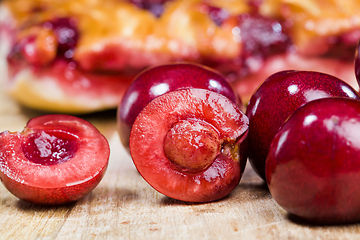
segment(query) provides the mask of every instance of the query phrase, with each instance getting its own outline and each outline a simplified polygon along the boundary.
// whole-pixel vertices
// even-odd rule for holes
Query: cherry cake
[[[87,113],[116,107],[133,78],[141,71],[146,68],[170,62],[187,61],[206,65],[220,71],[237,90],[245,104],[257,87],[270,75],[281,70],[303,70],[324,72],[342,79],[356,87],[353,63],[356,45],[360,36],[360,3],[356,1],[346,2],[339,0],[330,1],[312,0],[305,1],[265,0],[231,1],[209,0],[58,0],[51,1],[38,0],[5,0],[0,3],[0,58],[2,78],[10,94],[19,102],[29,107],[49,111],[72,113]]]

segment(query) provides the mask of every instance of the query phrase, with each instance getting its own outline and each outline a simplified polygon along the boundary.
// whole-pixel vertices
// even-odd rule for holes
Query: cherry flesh
[[[360,99],[358,93],[349,85],[343,81],[335,77],[323,73],[306,71],[283,71],[270,76],[258,89],[253,95],[250,100],[246,113],[249,119],[249,134],[247,139],[248,153],[249,161],[256,173],[265,181],[265,163],[271,142],[277,132],[285,121],[297,108],[310,101],[321,98],[332,97],[346,97],[356,99]]]
[[[344,98],[327,98],[315,100],[306,104],[297,110],[293,114],[274,137],[266,163],[266,177],[270,192],[277,203],[290,213],[311,222],[323,224],[346,223],[360,221],[360,188],[358,183],[360,179],[360,124],[360,102],[352,99]]]
[[[239,183],[246,162],[240,146],[246,137],[248,126],[248,120],[237,105],[226,97],[218,93],[204,89],[193,89],[189,88],[168,92],[152,100],[140,113],[137,117],[132,128],[130,138],[130,151],[134,164],[144,179],[155,189],[166,196],[183,201],[194,202],[206,202],[220,199],[228,195]]]
[[[104,136],[92,125],[88,122],[82,119],[76,117],[65,115],[44,115],[30,120],[22,132],[13,132],[5,131],[0,134],[0,178],[5,187],[14,195],[20,199],[33,203],[39,204],[52,205],[62,204],[78,200],[83,197],[95,188],[103,177],[107,167],[110,151],[108,143]]]
[[[137,76],[126,92],[119,106],[117,115],[118,129],[122,143],[126,149],[128,149],[130,132],[135,119],[142,109],[153,99],[167,92],[185,88],[201,88],[217,92],[227,97],[238,105],[242,106],[239,96],[235,92],[223,76],[209,68],[199,65],[191,63],[175,63],[173,64],[169,64],[161,65],[145,70]]]
[[[42,131],[38,132],[28,134],[27,138],[24,138],[21,144],[22,150],[26,158],[31,161],[43,165],[54,165],[62,163],[67,161],[74,157],[78,149],[78,142],[76,137],[67,133],[57,132]]]

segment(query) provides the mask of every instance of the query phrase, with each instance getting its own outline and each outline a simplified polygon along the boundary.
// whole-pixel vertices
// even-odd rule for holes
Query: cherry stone
[[[167,158],[176,165],[181,168],[182,171],[187,171],[191,172],[193,171],[198,172],[207,168],[215,159],[220,152],[221,148],[219,137],[219,133],[209,124],[201,121],[193,120],[182,120],[175,124],[168,132],[165,137],[164,144],[164,152]]]
[[[78,139],[70,134],[61,132],[52,132],[40,131],[38,132],[30,133],[30,135],[24,139],[21,146],[24,154],[27,159],[35,163],[48,166],[53,165],[60,164],[68,161],[75,156],[78,149]]]

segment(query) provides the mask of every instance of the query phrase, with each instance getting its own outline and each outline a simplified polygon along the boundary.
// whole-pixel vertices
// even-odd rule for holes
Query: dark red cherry
[[[289,47],[291,43],[289,37],[287,33],[287,26],[282,22],[275,19],[272,19],[261,16],[258,14],[250,14],[246,13],[238,16],[239,26],[240,31],[244,49],[243,50],[242,57],[245,59],[254,58],[265,58],[270,55],[275,53],[282,52],[286,51]]]
[[[52,20],[44,23],[43,26],[45,28],[53,31],[56,39],[58,43],[57,56],[67,59],[72,59],[74,52],[76,46],[79,38],[79,32],[77,28],[77,23],[76,19],[68,18],[56,18]]]
[[[283,71],[270,76],[258,89],[251,98],[246,113],[250,121],[249,130],[249,135],[247,139],[249,160],[253,168],[261,178],[265,180],[265,162],[271,142],[277,132],[285,121],[297,108],[310,101],[321,98],[334,97],[346,97],[355,99],[359,99],[358,93],[349,85],[343,81],[333,76],[318,72],[300,71]]]
[[[321,224],[347,223],[360,221],[360,189],[359,185],[360,175],[360,102],[349,98],[327,98],[312,101],[297,109],[286,122],[273,139],[266,162],[266,176],[269,189],[276,202],[288,212],[310,222]]]
[[[360,41],[359,41],[356,48],[355,57],[355,75],[359,86],[360,84]]]

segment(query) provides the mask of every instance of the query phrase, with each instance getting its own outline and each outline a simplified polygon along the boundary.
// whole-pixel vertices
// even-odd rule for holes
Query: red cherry
[[[76,117],[65,115],[45,115],[30,120],[22,132],[13,132],[5,131],[0,134],[0,178],[5,187],[13,194],[17,197],[25,201],[40,204],[62,204],[77,200],[89,193],[92,189],[96,187],[102,178],[107,168],[110,150],[108,143],[104,136],[92,125],[88,122]]]
[[[205,202],[217,200],[228,195],[238,184],[246,162],[240,149],[240,145],[246,136],[248,127],[248,119],[234,103],[223,95],[204,89],[182,89],[164,94],[154,99],[140,112],[133,125],[130,137],[130,152],[135,165],[142,177],[154,188],[168,197],[184,201],[195,202]]]
[[[349,85],[343,81],[333,76],[318,72],[302,71],[283,71],[270,76],[258,89],[253,95],[250,100],[246,113],[249,119],[249,134],[247,139],[249,160],[253,168],[261,178],[265,180],[265,162],[271,142],[277,132],[285,121],[297,108],[310,101],[321,98],[332,97],[346,97],[356,99],[360,99],[358,93]]]
[[[359,185],[360,175],[360,101],[346,98],[327,98],[315,100],[306,104],[297,110],[292,115],[275,136],[270,148],[269,154],[266,160],[266,177],[270,192],[277,203],[290,213],[308,221],[323,224],[345,223],[360,221],[360,189]]]

